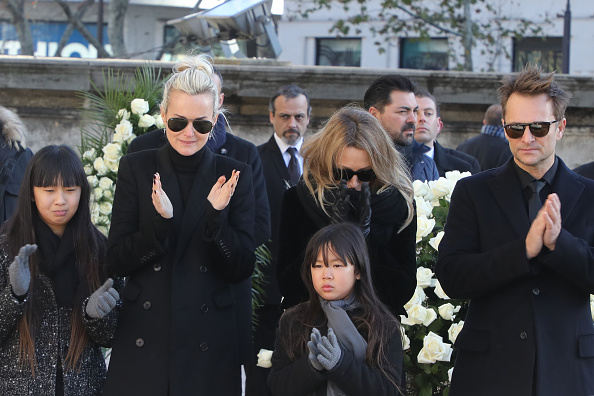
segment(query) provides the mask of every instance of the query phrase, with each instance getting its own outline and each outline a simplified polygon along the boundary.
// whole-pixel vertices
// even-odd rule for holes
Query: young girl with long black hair
[[[287,310],[281,318],[272,359],[272,368],[268,381],[275,395],[401,395],[402,345],[399,322],[377,296],[371,280],[369,259],[364,235],[358,226],[351,223],[337,223],[323,228],[314,234],[307,246],[301,272],[302,278],[309,291],[310,300]]]

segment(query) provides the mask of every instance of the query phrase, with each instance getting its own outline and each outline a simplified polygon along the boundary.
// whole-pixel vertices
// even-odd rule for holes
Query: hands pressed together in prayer
[[[555,249],[556,243],[561,230],[561,225],[562,221],[560,212],[561,204],[557,194],[551,193],[548,197],[532,223],[525,241],[527,258],[530,259],[536,257],[545,245],[551,251]]]

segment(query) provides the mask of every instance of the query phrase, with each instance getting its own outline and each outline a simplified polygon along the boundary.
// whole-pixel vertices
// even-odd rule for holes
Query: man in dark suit
[[[254,234],[254,243],[258,246],[267,242],[270,237],[270,214],[268,198],[265,192],[265,181],[260,157],[254,144],[238,137],[227,131],[228,125],[225,115],[220,113],[210,137],[206,145],[213,153],[235,159],[252,167],[253,182],[256,206]],[[129,145],[127,153],[163,147],[168,141],[164,129],[158,129],[135,138]],[[223,107],[224,95],[222,91],[223,79],[219,71],[215,67],[213,77],[219,93],[219,108]]]
[[[594,325],[590,308],[590,294],[594,292],[594,211],[590,208],[594,197],[594,182],[572,172],[555,153],[556,142],[563,137],[566,125],[565,110],[571,97],[554,79],[554,75],[542,73],[540,68],[530,67],[518,74],[505,77],[499,90],[503,109],[503,121],[513,158],[501,167],[459,180],[453,193],[444,236],[440,244],[436,273],[442,287],[449,297],[471,299],[463,328],[454,345],[458,352],[453,374],[450,395],[524,395],[528,396],[594,395]]]
[[[270,246],[272,253],[272,257],[276,257],[281,202],[284,191],[297,183],[303,168],[303,160],[299,153],[303,140],[303,136],[309,123],[311,110],[309,97],[303,89],[295,85],[288,85],[280,88],[271,98],[269,106],[269,116],[274,132],[268,142],[257,147],[262,161],[266,183],[266,189],[270,206],[272,238]],[[273,350],[274,346],[275,333],[281,313],[280,307],[281,297],[276,277],[276,264],[273,260],[270,266],[265,269],[265,275],[268,282],[265,286],[266,297],[264,306],[257,311],[259,322],[256,332],[254,342],[257,350],[261,348]],[[248,377],[248,394],[253,395],[257,394],[262,395],[269,394],[266,381],[269,369],[259,369],[262,379],[259,393],[252,393],[253,386]]]
[[[501,122],[502,116],[502,109],[500,104],[494,104],[489,107],[485,114],[481,130],[480,135],[467,140],[458,146],[456,150],[470,155],[477,159],[481,167],[481,170],[493,169],[502,165],[512,156]]]
[[[432,94],[425,90],[420,90],[415,91],[415,95],[419,109],[417,117],[416,131],[414,137],[416,141],[430,148],[425,154],[434,160],[438,170],[440,177],[444,177],[446,172],[457,170],[461,172],[469,172],[473,174],[480,172],[480,166],[477,160],[473,157],[469,155],[440,145],[437,140],[437,136],[441,131],[443,127],[443,123],[440,117],[440,110],[435,98]]]

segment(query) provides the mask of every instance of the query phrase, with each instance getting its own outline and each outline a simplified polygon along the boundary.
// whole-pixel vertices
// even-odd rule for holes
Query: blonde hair
[[[379,194],[391,188],[397,189],[406,200],[408,208],[408,217],[401,229],[407,226],[412,220],[414,213],[413,201],[414,193],[404,158],[393,146],[393,142],[381,126],[378,120],[366,111],[355,106],[348,106],[336,111],[319,132],[309,138],[303,145],[301,152],[304,159],[304,166],[303,177],[307,187],[320,207],[326,212],[325,205],[325,191],[330,188],[336,188],[339,182],[333,178],[333,169],[337,164],[339,158],[346,147],[351,147],[363,150],[368,153],[372,166],[377,178],[369,184],[372,191]]]
[[[214,69],[211,60],[207,55],[201,54],[202,55],[190,56],[183,60],[176,63],[173,68],[173,72],[164,84],[163,99],[160,107],[165,114],[167,111],[169,98],[173,90],[177,90],[192,95],[197,95],[205,93],[211,93],[213,101],[213,117],[219,113],[218,104],[218,89],[213,79]]]

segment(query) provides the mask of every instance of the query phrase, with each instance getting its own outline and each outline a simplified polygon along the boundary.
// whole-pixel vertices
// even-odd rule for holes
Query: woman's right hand
[[[29,258],[37,249],[37,245],[33,244],[28,244],[21,247],[18,254],[9,267],[9,278],[13,293],[19,297],[23,296],[28,292],[31,276],[29,266]]]
[[[168,219],[173,217],[173,207],[166,193],[163,191],[162,187],[159,173],[158,172],[154,174],[153,184],[152,201],[155,208],[158,213],[164,218]]]

